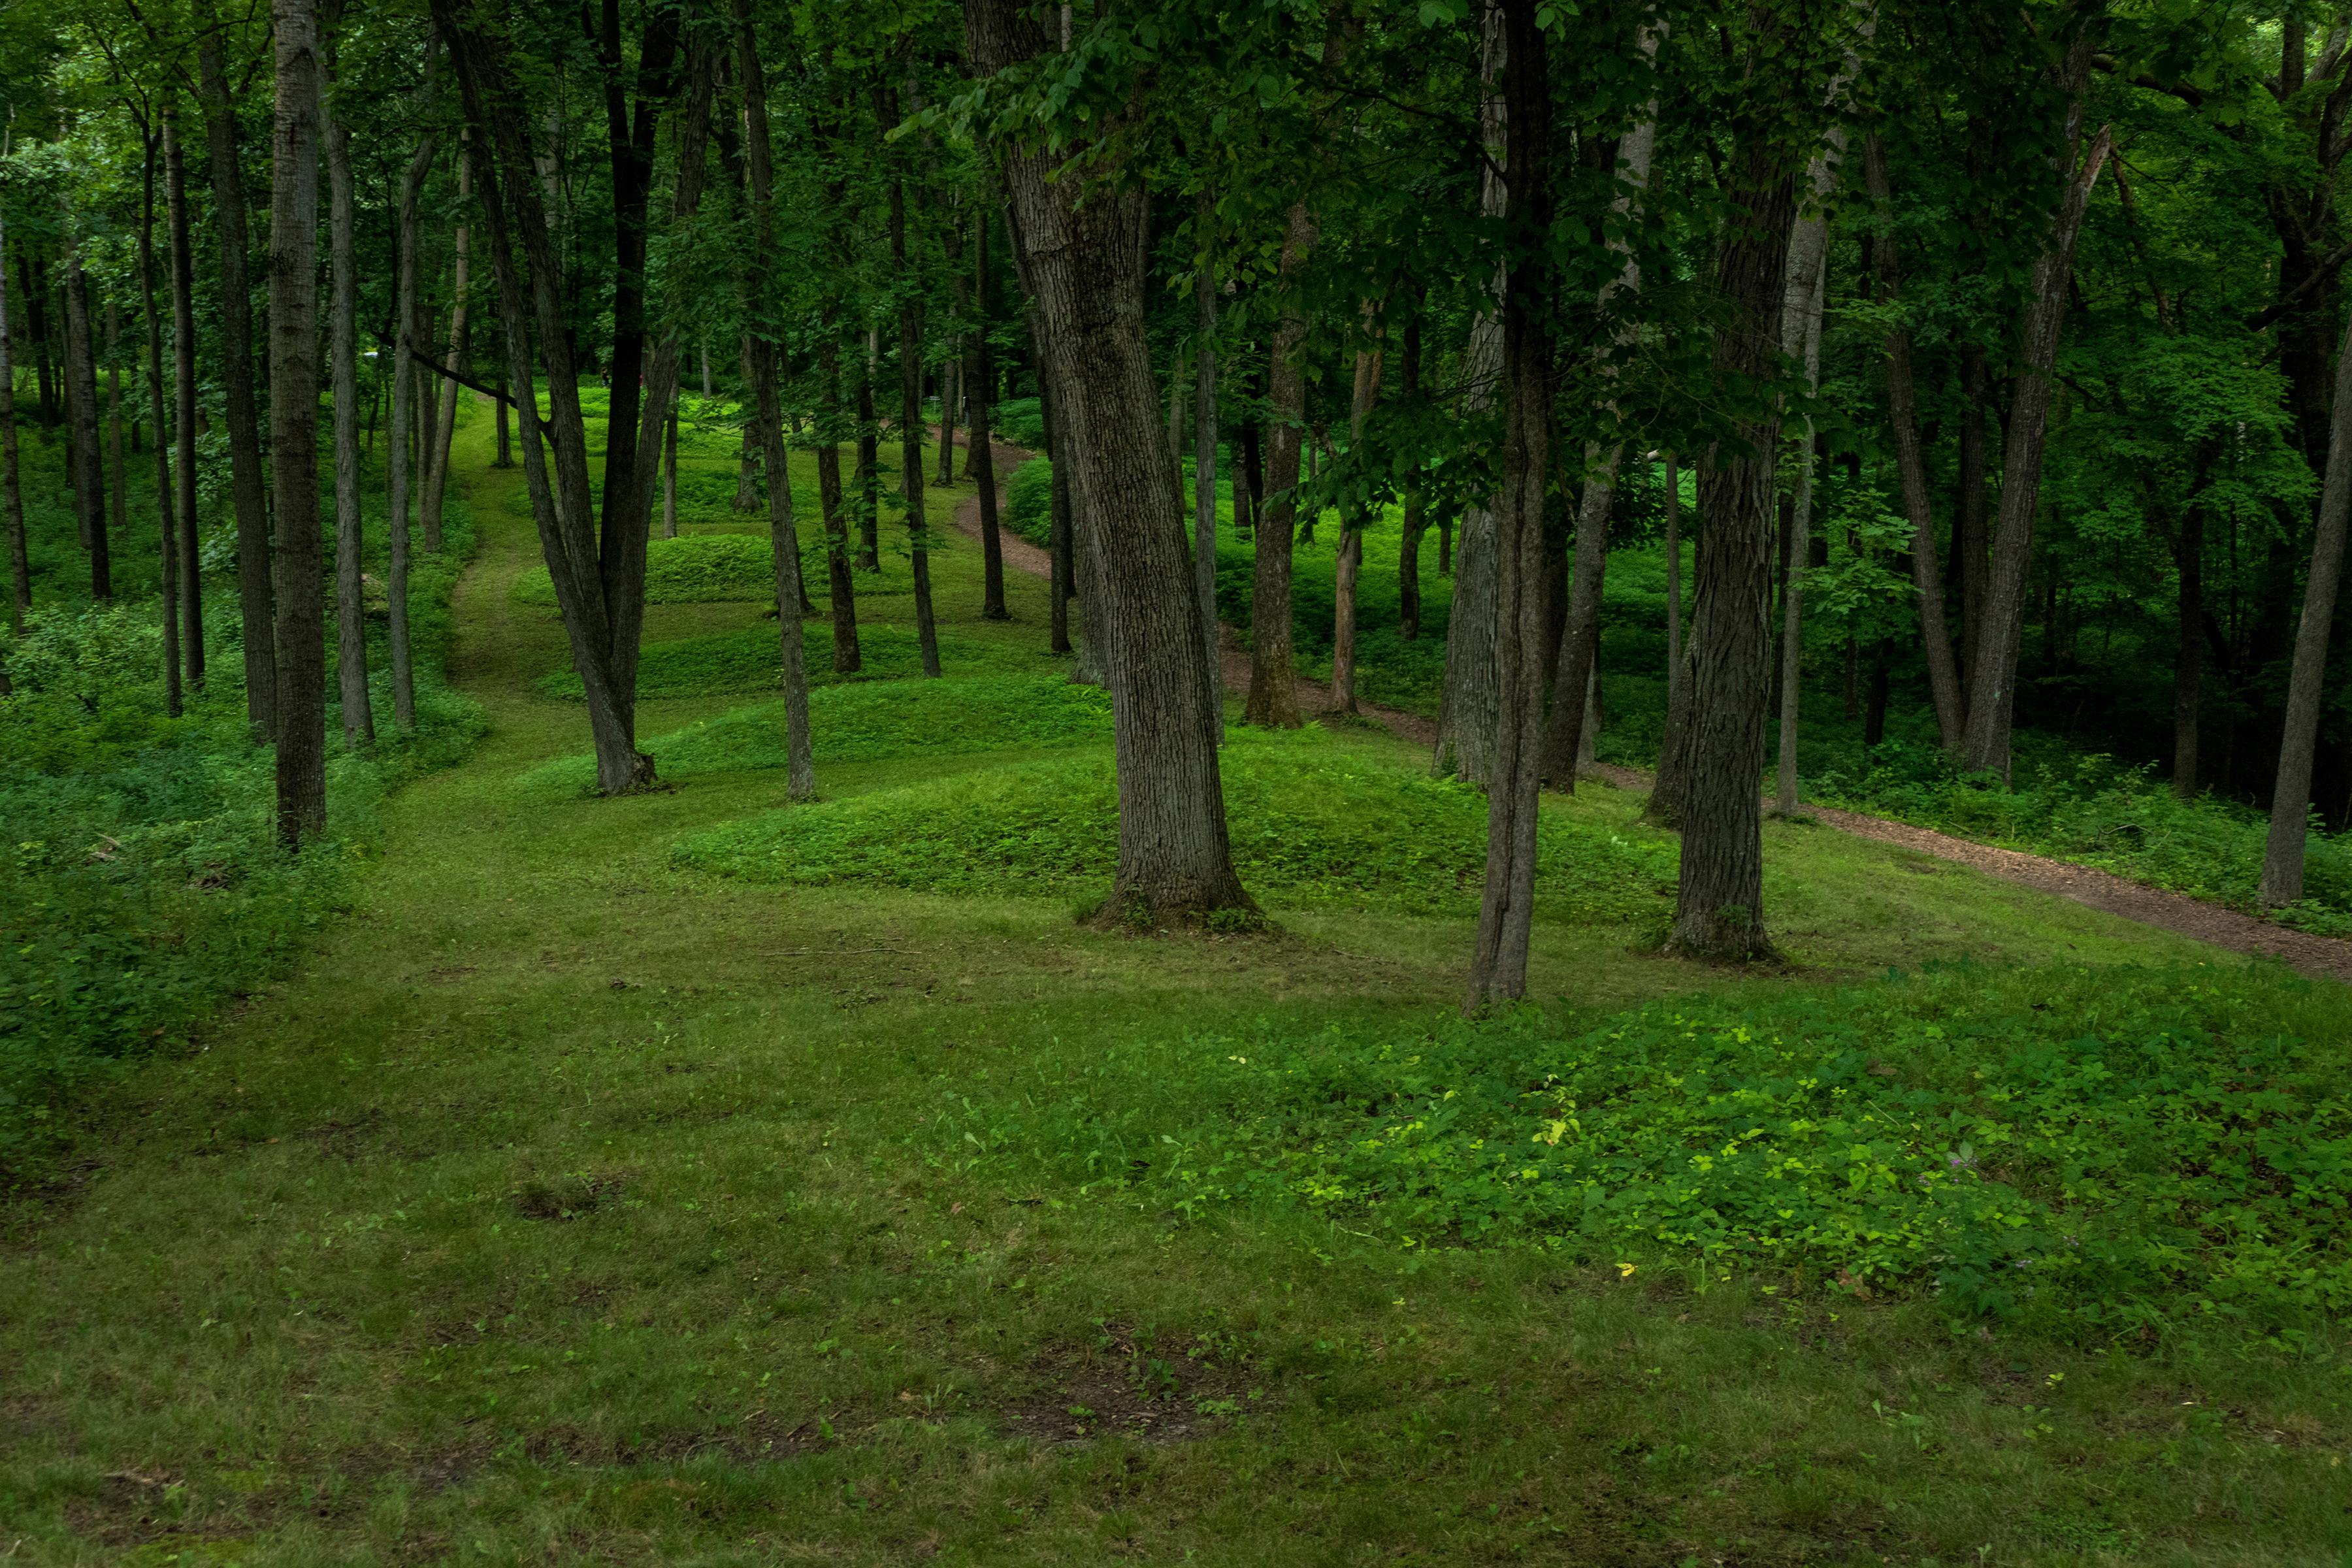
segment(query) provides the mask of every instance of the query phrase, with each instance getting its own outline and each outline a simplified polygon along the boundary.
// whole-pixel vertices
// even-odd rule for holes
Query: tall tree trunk
[[[498,360],[495,405],[495,454],[492,468],[508,470],[515,466],[511,447],[509,418],[512,403],[509,383],[509,363],[502,353]]]
[[[989,301],[988,255],[990,217],[983,209],[974,226],[973,330],[966,341],[964,382],[968,408],[966,475],[975,483],[982,530],[983,576],[983,619],[1009,620],[1004,592],[1003,560],[993,462],[991,402],[994,374],[987,339]],[[1054,608],[1056,637],[1059,641],[1064,610],[1058,599]]]
[[[1781,331],[1783,352],[1801,366],[1803,395],[1810,401],[1818,390],[1822,321],[1825,294],[1828,233],[1826,216],[1819,210],[1835,186],[1848,136],[1842,126],[1832,126],[1807,171],[1808,209],[1800,218],[1791,237],[1783,304]],[[1796,813],[1800,805],[1798,747],[1802,665],[1802,576],[1808,565],[1816,460],[1813,421],[1809,412],[1801,422],[1797,452],[1799,467],[1789,534],[1783,593],[1779,748],[1775,812],[1785,816]]]
[[[1609,544],[1608,527],[1624,450],[1622,440],[1586,448],[1585,477],[1576,519],[1573,573],[1543,742],[1541,770],[1547,783],[1572,793],[1580,763],[1592,741],[1582,732],[1590,693],[1596,685],[1601,604]],[[1642,286],[1640,266],[1633,252],[1631,230],[1642,218],[1641,195],[1648,185],[1655,145],[1657,100],[1654,91],[1640,119],[1624,136],[1615,155],[1620,193],[1612,202],[1610,248],[1622,258],[1619,273],[1599,292],[1598,309],[1638,298]],[[1619,358],[1633,348],[1638,337],[1638,324],[1626,320],[1612,331],[1609,343],[1594,352],[1595,395],[1613,422],[1616,413],[1615,385]],[[1654,68],[1666,25],[1653,18],[1636,29],[1636,48]]]
[[[645,393],[647,231],[659,117],[677,89],[681,11],[668,6],[644,6],[633,94],[625,60],[621,0],[601,0],[594,40],[603,68],[607,146],[614,214],[613,332],[604,475],[601,567],[606,581],[620,581],[633,571],[629,556],[636,552],[635,574],[640,577],[650,514],[641,503],[634,519],[615,510],[651,487],[639,481],[639,453],[651,447],[641,424]],[[626,662],[635,668],[635,636],[630,637]]]
[[[12,626],[19,636],[31,605],[28,544],[22,501],[19,445],[8,295],[5,222],[0,222],[0,509],[8,530],[12,593]]]
[[[139,259],[151,416],[153,425],[160,555],[161,626],[167,717],[179,717],[183,710],[183,681],[179,631],[179,553],[164,409],[162,363],[163,323],[159,313],[154,239],[157,172],[161,144],[161,131],[148,131],[142,122],[142,172]],[[7,379],[5,361],[0,361],[0,400],[7,401],[13,420],[14,386]],[[5,311],[0,311],[0,335],[5,335]]]
[[[412,544],[410,503],[415,428],[418,419],[414,399],[422,379],[414,374],[421,241],[418,210],[420,193],[435,157],[436,136],[429,131],[423,135],[406,168],[399,192],[395,226],[395,333],[386,468],[388,509],[387,537],[388,653],[395,728],[405,733],[416,727],[413,661],[408,611]],[[526,397],[536,400],[529,376],[516,377]]]
[[[2074,246],[2093,187],[2112,145],[2110,130],[2102,127],[2079,158],[2093,41],[2086,31],[2068,49],[2058,83],[2068,96],[2064,121],[2055,163],[2065,184],[2050,239],[2037,262],[2021,337],[2018,370],[2006,436],[1999,515],[1988,568],[1980,642],[1970,678],[1963,763],[1971,771],[2010,772],[2010,735],[2024,601],[2057,348],[2067,305]]]
[[[325,121],[325,140],[330,187],[331,311],[338,672],[343,740],[346,749],[372,748],[375,739],[367,666],[362,563],[363,541],[358,419],[358,278],[355,189],[350,159],[350,129],[331,111]]]
[[[941,363],[938,374],[938,394],[941,409],[938,451],[937,484],[943,489],[954,484],[954,432],[956,421],[957,384],[960,376],[961,354]],[[963,293],[963,280],[959,270],[954,276],[953,292],[959,297]],[[952,268],[959,258],[950,253],[948,259]]]
[[[1685,714],[1678,736],[1675,807],[1684,833],[1677,904],[1667,951],[1724,963],[1769,956],[1761,908],[1760,771],[1770,677],[1769,602],[1773,543],[1774,460],[1780,426],[1778,405],[1769,403],[1738,418],[1730,438],[1716,446],[1699,466],[1699,500],[1706,542],[1696,567],[1697,593],[1685,668]],[[1712,367],[1718,384],[1758,384],[1771,377],[1778,356],[1797,177],[1778,126],[1768,128],[1760,103],[1743,132],[1716,287],[1727,313],[1716,336]]]
[[[1118,872],[1098,919],[1115,925],[1148,925],[1255,912],[1234,869],[1221,785],[1218,728],[1199,611],[1180,537],[1166,526],[1165,501],[1177,487],[1171,455],[1156,429],[1157,393],[1142,316],[1149,255],[1144,190],[1116,157],[1094,163],[1087,190],[1051,177],[1064,161],[1060,153],[1018,144],[1000,147],[1016,253],[1034,308],[1072,497],[1090,640],[1099,640],[1113,710],[1119,823]],[[980,74],[990,75],[1046,51],[1045,36],[1018,0],[966,0],[968,50]],[[1112,110],[1101,132],[1113,135],[1129,110]]]
[[[827,551],[829,595],[834,642],[834,672],[851,673],[861,669],[862,657],[858,639],[839,444],[833,438],[841,418],[839,344],[837,332],[828,331],[820,350],[820,372],[827,402],[825,441],[816,448],[821,505]]]
[[[1286,305],[1273,336],[1269,363],[1267,484],[1274,499],[1260,516],[1255,534],[1251,630],[1251,678],[1244,712],[1244,722],[1265,728],[1296,728],[1302,722],[1297,701],[1291,600],[1302,441],[1305,432],[1305,375],[1300,355],[1307,321],[1295,305]],[[1295,274],[1306,265],[1318,236],[1308,206],[1299,202],[1289,208],[1279,265],[1286,275]]]
[[[2184,515],[2177,552],[2179,630],[2174,700],[2173,792],[2180,800],[2193,800],[2198,794],[2201,660],[2204,611],[2203,601],[2204,504],[2193,500]]]
[[[878,373],[879,327],[869,327],[856,387],[857,426],[856,485],[859,542],[856,565],[861,570],[878,573],[879,430],[874,388]]]
[[[460,386],[455,379],[447,379],[436,400],[435,416],[426,429],[428,442],[420,509],[424,548],[437,554],[442,547],[444,506]],[[457,192],[462,211],[453,233],[452,301],[448,358],[448,367],[463,372],[468,360],[470,229],[461,205],[471,197],[470,147],[461,141],[457,162]]]
[[[738,486],[733,506],[738,511],[753,512],[760,510],[759,482],[761,439],[756,424],[755,395],[751,392],[751,340],[748,333],[741,338],[739,359],[747,401],[753,405],[742,409],[743,426],[738,473]]]
[[[289,850],[325,832],[326,820],[323,584],[316,451],[318,391],[316,266],[321,64],[316,34],[315,0],[273,0],[276,90],[269,273],[271,473],[276,536],[273,567],[277,668],[276,773],[278,838]]]
[[[800,550],[793,502],[775,345],[767,335],[774,305],[766,271],[756,260],[744,271],[742,281],[755,330],[744,337],[744,355],[759,440],[772,481],[768,488],[772,570],[777,595],[782,686],[786,709],[788,797],[806,801],[815,793],[801,603]],[[734,0],[736,75],[744,95],[746,134],[743,179],[753,225],[754,258],[769,255],[774,243],[772,160],[764,75],[751,0]],[[837,500],[837,463],[831,486]]]
[[[1549,340],[1544,323],[1550,280],[1538,258],[1550,217],[1549,167],[1549,100],[1547,39],[1537,20],[1539,0],[1500,0],[1504,34],[1507,201],[1505,216],[1514,252],[1529,259],[1507,269],[1502,300],[1504,434],[1500,495],[1493,526],[1497,712],[1488,773],[1488,836],[1485,883],[1465,1006],[1465,1014],[1525,997],[1537,863],[1544,692],[1543,510],[1551,414]]]
[[[127,471],[121,393],[120,306],[110,291],[104,306],[106,349],[106,423],[104,431],[106,479],[105,489],[109,521],[109,539],[127,538]]]
[[[194,253],[184,168],[174,117],[167,111],[162,126],[171,240],[174,364],[174,437],[182,619],[182,654],[188,684],[200,687],[205,677],[202,593],[197,521],[195,328],[194,315]]]
[[[1890,327],[1885,339],[1890,430],[1895,443],[1901,493],[1912,532],[1911,561],[1919,609],[1921,637],[1942,747],[1948,756],[1959,757],[1965,741],[1966,713],[1959,671],[1955,665],[1923,451],[1917,425],[1909,331],[1899,322]],[[1893,237],[1883,222],[1892,213],[1892,197],[1880,134],[1874,130],[1864,140],[1864,171],[1868,192],[1883,223],[1874,242],[1874,261],[1882,298],[1892,304],[1901,300],[1902,273]],[[1981,505],[1982,486],[1980,475],[1974,489]],[[1963,482],[1963,510],[1969,490]],[[1962,469],[1967,468],[1965,434]]]
[[[1337,552],[1331,697],[1334,710],[1349,714],[1358,711],[1355,692],[1357,616],[1357,593],[1363,551],[1363,530],[1370,519],[1353,506],[1342,520],[1342,537]],[[1351,448],[1361,446],[1363,429],[1378,395],[1382,368],[1381,350],[1359,351],[1355,356],[1349,429]]]
[[[900,403],[898,422],[901,438],[900,490],[906,511],[919,654],[924,676],[936,679],[941,674],[929,575],[922,440],[925,427],[920,410],[922,382],[922,307],[920,295],[909,289],[901,297],[898,327]],[[907,243],[904,180],[894,166],[888,192],[888,236],[894,271],[902,279],[912,278]],[[897,108],[885,89],[877,93],[878,118],[886,125],[898,119]]]
[[[111,597],[110,557],[105,495],[106,488],[95,369],[96,351],[88,302],[87,279],[80,264],[78,242],[69,230],[64,247],[64,281],[68,335],[72,450],[79,479],[77,493],[79,521],[89,556],[92,597],[101,601]]]
[[[1399,630],[1403,640],[1417,640],[1421,631],[1422,604],[1420,579],[1420,551],[1423,534],[1426,530],[1425,490],[1417,473],[1405,480],[1402,499],[1402,523],[1399,560]],[[1405,327],[1401,379],[1402,396],[1408,405],[1418,405],[1422,392],[1423,323],[1418,308]]]
[[[1441,521],[1441,571],[1452,570],[1454,580],[1433,764],[1437,772],[1488,784],[1495,736],[1499,723],[1496,569],[1494,553],[1495,517],[1491,504],[1475,501],[1461,513],[1458,549]],[[1507,47],[1501,0],[1488,0],[1483,25],[1481,132],[1486,153],[1480,211],[1489,220],[1502,217],[1508,199],[1505,170],[1507,116],[1502,89]],[[1475,416],[1492,406],[1503,370],[1503,336],[1499,298],[1472,323],[1463,374],[1465,413]],[[1494,289],[1499,297],[1504,281],[1499,262]]]
[[[2352,518],[2352,325],[2347,325],[2346,341],[2337,356],[2323,491],[2314,535],[2302,616],[2297,628],[2263,864],[2257,893],[2263,909],[2276,909],[2302,899],[2314,763],[2325,701],[2328,647],[2347,547],[2347,518]]]
[[[221,376],[236,526],[237,572],[248,721],[264,739],[274,733],[275,669],[271,605],[270,525],[265,489],[254,377],[247,200],[236,141],[236,111],[222,61],[217,26],[198,35],[199,92],[205,108],[216,222]]]
[[[1979,654],[1986,605],[1990,596],[1989,522],[1990,430],[1991,426],[1992,379],[1984,347],[1968,341],[1959,346],[1962,411],[1958,432],[1956,500],[1952,525],[1950,583],[1958,596],[1961,635],[1958,671],[1960,680],[1972,681]]]
[[[1668,709],[1673,710],[1679,680],[1682,647],[1682,606],[1680,515],[1681,511],[1680,472],[1676,453],[1668,449],[1664,456],[1665,582]]]
[[[1193,562],[1196,591],[1200,599],[1213,711],[1221,737],[1223,730],[1223,690],[1220,626],[1216,600],[1216,518],[1218,369],[1216,348],[1217,320],[1214,257],[1215,201],[1205,185],[1195,206],[1201,253],[1196,279],[1196,325],[1200,339],[1196,374],[1194,420],[1195,470]]]
[[[674,395],[664,425],[662,499],[663,517],[662,535],[666,540],[677,538],[677,468],[679,415],[677,398]]]

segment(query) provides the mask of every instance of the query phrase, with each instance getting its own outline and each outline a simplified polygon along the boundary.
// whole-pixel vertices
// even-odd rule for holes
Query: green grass
[[[775,595],[773,556],[765,534],[719,533],[651,539],[647,546],[646,597],[649,605],[738,600],[773,603]],[[510,592],[520,603],[552,606],[556,602],[551,577],[543,565],[519,574]]]
[[[735,767],[616,802],[516,783],[584,747],[581,710],[536,689],[564,655],[561,626],[509,592],[538,552],[516,475],[488,472],[478,428],[459,453],[483,547],[458,595],[450,676],[489,716],[478,747],[383,803],[383,851],[293,970],[129,1071],[48,1186],[0,1212],[0,1549],[23,1564],[1074,1563],[1979,1564],[2342,1568],[2347,1356],[2337,1325],[2271,1339],[2162,1298],[2147,1333],[1955,1314],[1923,1277],[1890,1275],[1858,1297],[1828,1273],[1654,1239],[1640,1253],[1551,1246],[1541,1213],[1424,1241],[1417,1204],[1478,1212],[1478,1119],[1493,1150],[1583,1159],[1587,1147],[1536,1145],[1508,1103],[1564,1067],[1605,1088],[1633,1063],[1600,1035],[1647,1017],[1643,1059],[1771,1076],[1710,1029],[1690,1043],[1653,1026],[1673,1014],[1822,1040],[1898,1068],[1870,1097],[2074,1083],[2064,1108],[2116,1109],[2154,1063],[2140,1019],[2189,1021],[2177,1089],[2206,1109],[2114,1125],[2194,1131],[2234,1113],[2200,1181],[2275,1205],[2294,1190],[2250,1163],[2242,1127],[2340,1138],[2319,1115],[2350,1031],[2343,994],[1956,868],[1799,823],[1766,827],[1768,918],[1797,968],[1743,977],[1654,957],[1622,925],[1539,924],[1530,962],[1538,1013],[1469,1031],[1455,1025],[1470,924],[1364,898],[1288,908],[1270,937],[1143,940],[1088,931],[1010,878],[967,894],[749,881],[677,864],[671,845],[774,805],[773,772]],[[1652,1077],[1579,1107],[1657,1173],[1697,1138],[1706,1102]],[[936,558],[942,627],[1013,658],[1044,644],[1044,592],[1016,579],[1010,626],[980,620],[977,552],[950,547]],[[824,763],[817,814],[1001,767],[957,750]],[[1598,787],[1547,807],[1574,838],[1639,837],[1629,795]],[[758,627],[756,604],[657,605],[653,641]],[[1418,775],[1414,748],[1354,729],[1323,745],[1370,779]],[[1415,1094],[1475,1112],[1381,1155],[1348,1145],[1410,1111]],[[721,720],[732,698],[648,699],[647,734]],[[2049,1140],[2109,1126],[2042,1126],[2042,1106],[1980,1096],[1970,1112]],[[1364,1187],[1325,1203],[1282,1186],[1325,1158]],[[2140,1184],[2139,1146],[2110,1138],[2085,1173]],[[1214,1163],[1265,1186],[1179,1206]],[[860,616],[904,628],[907,597],[886,573]],[[1425,1086],[1379,1047],[1433,1041]],[[2089,1084],[2088,1036],[2131,1073]],[[1981,966],[1895,984],[1879,975],[1966,959]],[[1774,1135],[1820,1148],[1785,1103]]]
[[[736,877],[798,884],[861,883],[963,894],[1016,889],[1047,898],[1106,890],[1117,860],[1117,793],[1108,752],[1017,763],[811,806],[790,807],[688,837],[677,847],[681,862]],[[1221,757],[1229,832],[1242,877],[1257,894],[1280,903],[1402,910],[1419,913],[1475,914],[1483,878],[1486,806],[1479,791],[1344,743],[1314,728],[1289,733],[1235,731]],[[1603,924],[1658,918],[1673,884],[1673,859],[1663,836],[1595,832],[1554,814],[1541,837],[1539,913],[1549,920]]]
[[[738,631],[649,644],[641,657],[637,693],[642,700],[774,692],[782,682],[782,666],[777,630],[772,619]],[[860,626],[861,671],[837,676],[833,669],[833,637],[830,622],[811,619],[802,625],[805,667],[812,687],[846,681],[895,679],[920,674],[920,645],[913,626],[885,623]],[[954,632],[940,632],[937,641],[943,671],[958,674],[1032,672],[1058,666],[1042,648],[1022,649]],[[578,674],[567,668],[541,676],[535,686],[545,696],[572,701],[583,700],[583,689]]]

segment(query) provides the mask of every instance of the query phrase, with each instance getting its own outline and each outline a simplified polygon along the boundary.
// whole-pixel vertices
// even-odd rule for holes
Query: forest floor
[[[541,687],[567,660],[556,616],[510,591],[539,557],[519,475],[489,471],[482,422],[459,437],[481,552],[459,589],[451,681],[485,705],[490,731],[468,761],[394,798],[383,860],[289,975],[225,1016],[194,1049],[137,1068],[68,1180],[6,1210],[0,1246],[0,1563],[31,1564],[1193,1563],[1224,1564],[2342,1564],[2346,1559],[2347,1360],[2336,1338],[2063,1341],[1950,1322],[1923,1296],[1843,1290],[1780,1270],[1568,1263],[1539,1247],[1395,1247],[1329,1211],[1237,1205],[1196,1218],[1013,1150],[1049,1118],[1155,1117],[1166,1083],[1124,1066],[1139,1041],[1209,1064],[1263,1037],[1440,1025],[1457,1005],[1471,932],[1462,918],[1288,907],[1266,938],[1130,938],[1080,927],[1059,900],[743,883],[681,867],[674,840],[781,803],[774,772],[713,773],[617,802],[548,791],[530,775],[584,747],[582,710]],[[1778,821],[1767,826],[1768,899],[1790,969],[1742,975],[1660,959],[1630,926],[1538,924],[1531,989],[1552,1010],[1824,996],[1893,969],[2104,975],[2262,973],[2232,953],[1895,844]],[[981,622],[978,550],[950,538],[933,556],[941,627],[990,658],[1044,660],[1045,590],[1016,573],[1009,624]],[[1002,763],[1003,752],[824,763],[819,787],[836,801]],[[657,605],[649,644],[758,627],[756,605]],[[1563,822],[1639,839],[1633,794],[1607,788],[1547,803]],[[1332,743],[1372,763],[1419,763],[1417,744],[1370,722],[1332,725]],[[644,703],[644,734],[717,717],[745,700],[705,695]],[[865,626],[911,624],[900,569],[860,595]],[[2340,1021],[2339,1000],[2313,987],[2294,1005]]]

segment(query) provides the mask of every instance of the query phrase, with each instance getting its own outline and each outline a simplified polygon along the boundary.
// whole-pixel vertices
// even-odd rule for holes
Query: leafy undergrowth
[[[644,648],[636,691],[640,701],[713,695],[754,695],[776,692],[782,679],[778,631],[772,620],[738,631],[652,644]],[[811,686],[914,678],[921,673],[919,643],[912,626],[869,623],[859,626],[862,669],[846,675],[834,673],[831,624],[818,618],[803,623],[803,656]],[[1044,651],[942,632],[937,637],[940,660],[946,675],[1033,674],[1062,664]],[[569,668],[544,674],[534,685],[541,696],[575,701],[584,699],[581,678]]]
[[[776,593],[771,541],[763,534],[729,532],[651,540],[647,544],[646,600],[650,604],[773,600]],[[552,606],[556,602],[549,573],[543,564],[525,570],[515,578],[509,594],[517,602]]]
[[[1107,741],[1110,733],[1110,701],[1105,690],[1056,677],[984,677],[932,680],[872,681],[816,689],[810,695],[810,729],[815,762],[862,761],[906,755],[969,753],[1008,749],[1030,750]],[[783,704],[775,700],[735,710],[643,742],[665,781],[736,770],[781,769],[788,765]],[[593,758],[583,754],[543,764],[522,776],[522,790],[585,793],[594,789]]]
[[[1967,967],[1811,994],[1653,1003],[1610,1016],[1562,1019],[1536,1011],[1424,1032],[1339,1026],[1318,1035],[1140,1042],[1099,1067],[1076,1094],[1007,1116],[984,1107],[948,1133],[1058,1167],[1089,1187],[1192,1215],[1243,1201],[1308,1207],[1396,1247],[1529,1246],[1622,1270],[1746,1268],[1798,1288],[1928,1294],[1953,1321],[1997,1318],[2063,1337],[2113,1339],[2193,1327],[2287,1342],[2352,1307],[2352,1104],[2324,989],[2270,973],[1992,971]]]
[[[1990,775],[1960,775],[1935,749],[1890,742],[1866,752],[1857,747],[1809,782],[1816,799],[1962,836],[2063,858],[2250,912],[2260,912],[2257,894],[2268,824],[2267,815],[2212,795],[2183,802],[2148,769],[2124,767],[2107,757],[2064,754],[2018,771],[2015,787],[2005,787]],[[2314,829],[2307,839],[2305,899],[2271,917],[2320,934],[2352,937],[2352,844]]]
[[[1117,795],[1110,757],[1096,752],[1028,763],[759,816],[682,838],[675,853],[683,863],[732,877],[801,884],[866,883],[956,894],[1069,894],[1099,889],[1116,868]],[[1475,788],[1370,758],[1314,727],[1291,733],[1235,730],[1221,757],[1229,829],[1238,871],[1253,893],[1279,902],[1382,908],[1454,916],[1475,910],[1485,865],[1486,805]],[[1599,924],[1654,918],[1674,884],[1675,854],[1664,837],[1632,839],[1547,816],[1540,843],[1538,913],[1549,921]]]

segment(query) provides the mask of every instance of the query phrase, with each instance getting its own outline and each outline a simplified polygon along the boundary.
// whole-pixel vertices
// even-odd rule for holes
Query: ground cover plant
[[[742,531],[652,539],[647,544],[646,602],[654,604],[746,600],[773,601],[775,591],[772,548],[765,536]],[[520,575],[511,591],[519,603],[552,605],[556,597],[543,565]]]

